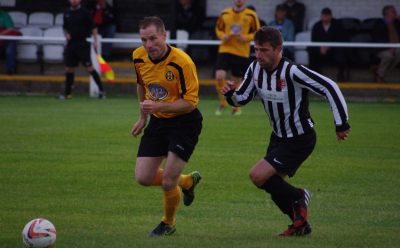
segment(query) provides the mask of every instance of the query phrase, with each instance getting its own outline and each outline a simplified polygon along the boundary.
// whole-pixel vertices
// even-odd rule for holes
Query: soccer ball
[[[48,248],[53,246],[56,240],[56,230],[53,224],[48,220],[42,218],[38,218],[32,220],[26,224],[22,232],[22,239],[25,247],[32,248]]]

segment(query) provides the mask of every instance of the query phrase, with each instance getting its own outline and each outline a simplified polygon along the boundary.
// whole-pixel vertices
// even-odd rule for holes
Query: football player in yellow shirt
[[[219,98],[220,104],[215,114],[220,116],[227,105],[224,96],[220,93],[221,89],[226,83],[227,71],[231,71],[231,78],[234,84],[238,86],[242,80],[245,72],[249,63],[250,51],[250,44],[254,37],[254,32],[259,29],[260,25],[257,14],[252,10],[246,7],[247,0],[233,0],[234,6],[223,10],[218,18],[215,31],[217,36],[221,41],[218,53],[216,67],[216,87]],[[239,107],[234,107],[232,113],[235,115],[240,115],[241,111]]]
[[[180,202],[181,188],[184,195],[184,204],[188,207],[194,200],[194,189],[201,179],[200,173],[195,171],[188,175],[181,174],[185,166],[193,152],[202,128],[202,116],[197,107],[199,99],[198,93],[199,85],[195,65],[188,55],[181,50],[170,46],[166,43],[166,33],[163,21],[159,17],[144,17],[139,24],[139,31],[142,42],[142,46],[136,49],[132,55],[137,78],[137,91],[140,104],[140,115],[138,120],[134,125],[131,132],[136,138],[144,130],[144,134],[141,139],[136,160],[135,177],[138,183],[145,186],[161,186],[163,190],[164,201],[162,221],[150,234],[151,237],[174,234],[175,230],[175,215]],[[165,165],[162,170],[161,166],[165,160]]]

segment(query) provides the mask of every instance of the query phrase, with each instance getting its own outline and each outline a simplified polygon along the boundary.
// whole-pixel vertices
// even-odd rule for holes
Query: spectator
[[[216,66],[216,88],[220,103],[218,108],[215,113],[217,115],[221,115],[227,105],[225,98],[220,92],[222,87],[224,86],[228,71],[230,70],[231,72],[233,84],[239,86],[249,63],[250,49],[250,43],[254,37],[254,33],[260,26],[257,14],[252,10],[246,7],[247,0],[233,0],[234,7],[225,8],[221,13],[217,21],[215,30],[217,36],[221,41],[218,52]],[[241,111],[239,107],[233,107],[232,112],[233,115],[240,115]]]
[[[11,40],[1,41],[0,39],[0,48],[2,51],[5,50],[6,58],[6,63],[5,65],[7,74],[10,75],[14,74],[16,71],[16,42],[15,40]],[[20,35],[20,33],[14,29],[14,25],[12,20],[8,13],[5,11],[0,9],[0,35]]]
[[[93,20],[98,30],[98,33],[104,38],[114,38],[116,30],[115,19],[115,15],[113,7],[105,0],[96,0],[96,2],[90,7],[93,18]],[[102,53],[103,57],[108,58],[111,56],[112,47],[112,43],[102,43]]]
[[[295,31],[294,25],[292,21],[287,18],[286,19],[287,13],[287,11],[285,5],[281,4],[276,6],[275,15],[275,19],[269,23],[269,26],[272,26],[277,28],[281,33],[284,41],[294,41]],[[290,59],[290,60],[294,60],[294,49],[293,47],[285,46],[283,50],[283,56]]]
[[[201,39],[203,36],[202,30],[201,32],[202,25],[205,19],[205,11],[203,7],[199,3],[199,1],[193,0],[177,0],[176,5],[176,20],[175,18],[176,29],[183,30],[187,31],[189,35],[189,39]],[[204,56],[204,52],[201,48],[194,46],[188,45],[185,50],[191,57],[195,61]],[[199,57],[199,53],[202,54]]]
[[[203,22],[205,18],[205,12],[203,8],[198,4],[197,3],[196,5],[197,1],[189,0],[178,0],[176,18],[176,28],[179,29],[185,30],[191,35],[196,31],[200,29]]]
[[[320,73],[321,65],[326,64],[334,65],[338,67],[338,74],[337,78],[339,81],[348,80],[349,74],[346,56],[344,48],[336,47],[327,47],[323,46],[321,47],[308,47],[309,57],[309,65],[311,69]],[[311,37],[312,41],[317,42],[343,42],[347,40],[345,31],[340,21],[332,17],[332,11],[328,8],[324,8],[321,12],[321,20],[316,23],[313,27]]]
[[[295,27],[295,34],[300,32],[303,31],[305,13],[306,9],[304,4],[295,0],[287,0],[282,4],[284,4],[287,10],[287,17],[294,23]]]
[[[383,43],[400,43],[400,21],[398,18],[396,8],[392,5],[387,5],[382,9],[383,19],[377,22],[374,27],[372,33],[372,38],[374,42]],[[386,71],[394,68],[400,61],[400,48],[381,48],[383,49],[378,49],[377,56],[380,60],[380,62],[377,69],[374,71],[375,81],[380,82],[385,82],[384,79]]]

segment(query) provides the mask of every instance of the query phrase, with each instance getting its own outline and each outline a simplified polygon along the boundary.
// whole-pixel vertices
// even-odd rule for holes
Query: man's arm
[[[137,92],[140,108],[139,107],[140,115],[138,121],[135,123],[131,131],[131,134],[135,137],[136,137],[141,133],[147,122],[148,116],[148,114],[143,111],[142,108],[142,104],[145,100],[145,91],[144,87],[140,84],[138,82],[137,87]]]
[[[257,15],[252,15],[253,18],[251,19],[253,20],[250,25],[251,25],[248,33],[246,34],[242,34],[244,41],[245,42],[249,42],[253,41],[255,33],[260,27],[260,23],[259,19]]]
[[[192,112],[196,107],[190,102],[184,99],[179,99],[175,101],[170,103],[159,102],[151,100],[144,100],[141,104],[141,110],[144,112],[142,113],[151,114],[155,112],[172,113],[177,113],[181,114],[188,113]]]
[[[71,37],[67,30],[65,29],[63,30],[64,34],[64,35],[67,41],[68,41],[72,38]]]
[[[241,106],[245,105],[253,99],[257,93],[257,92],[253,78],[253,71],[255,67],[256,61],[252,62],[254,63],[251,63],[246,72],[244,79],[239,87],[235,90],[234,84],[233,83],[228,81],[227,84],[222,87],[221,92],[225,97],[228,103],[232,106]]]
[[[215,30],[217,38],[221,40],[222,41],[227,41],[229,39],[230,35],[226,33],[225,32],[225,24],[222,17],[222,14],[221,14],[218,19],[216,25]]]
[[[335,124],[336,128],[336,133],[338,140],[343,140],[347,138],[350,128],[348,121],[349,118],[347,109],[347,105],[345,101],[344,97],[341,91],[336,83],[330,79],[305,67],[300,65],[293,68],[293,81],[298,84],[299,87],[306,88],[313,92],[317,94],[325,97],[328,101],[331,107],[333,114]]]

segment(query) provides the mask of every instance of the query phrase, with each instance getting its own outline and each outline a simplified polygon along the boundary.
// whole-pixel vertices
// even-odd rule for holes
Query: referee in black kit
[[[101,99],[105,98],[103,87],[100,77],[96,70],[94,68],[91,62],[90,51],[90,43],[85,40],[92,35],[94,39],[93,45],[97,52],[97,30],[91,16],[90,12],[81,6],[81,0],[69,0],[70,4],[70,8],[64,13],[64,20],[63,27],[66,39],[67,39],[67,45],[65,51],[65,63],[66,67],[65,72],[65,77],[66,75],[64,93],[58,98],[62,100],[71,98],[72,89],[74,82],[74,69],[80,61],[87,69],[87,70],[93,78],[99,89],[99,93],[98,97]]]
[[[311,233],[311,227],[308,222],[308,215],[307,208],[312,194],[306,189],[296,188],[283,179],[287,176],[292,177],[301,164],[312,152],[316,143],[316,135],[313,128],[314,124],[308,109],[308,93],[311,91],[326,98],[331,106],[336,127],[336,136],[339,141],[346,140],[350,130],[346,102],[339,88],[332,80],[301,65],[297,65],[282,56],[283,41],[280,31],[271,27],[262,27],[255,34],[254,40],[255,44],[256,59],[248,68],[241,86],[234,91],[233,84],[229,83],[224,86],[221,91],[225,96],[229,104],[233,106],[241,106],[246,104],[258,95],[270,120],[273,129],[266,156],[254,165],[250,172],[250,178],[256,186],[270,194],[272,199],[284,214],[288,215],[292,222],[288,229],[282,232],[279,236],[299,236]]]

